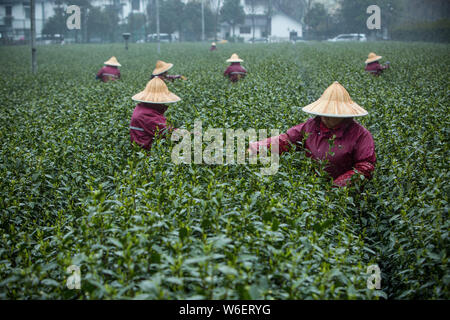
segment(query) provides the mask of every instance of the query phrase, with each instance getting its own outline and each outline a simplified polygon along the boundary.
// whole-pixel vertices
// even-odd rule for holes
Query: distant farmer
[[[104,82],[113,81],[120,79],[120,72],[118,67],[122,65],[117,61],[116,57],[112,56],[108,61],[104,62],[105,66],[100,69],[96,76],[96,79],[98,79]]]
[[[279,153],[282,153],[289,150],[291,145],[297,150],[305,150],[307,156],[317,160],[328,160],[328,164],[324,168],[334,180],[333,185],[338,186],[346,186],[354,174],[359,173],[370,179],[374,170],[376,159],[374,143],[371,133],[352,118],[368,115],[367,111],[351,100],[350,96],[344,87],[335,81],[323,94],[320,99],[306,106],[301,110],[317,116],[291,128],[285,133],[278,136]],[[271,143],[276,143],[275,136],[261,141],[250,143],[249,153],[256,154],[261,146],[270,147]],[[334,138],[334,146],[330,149],[330,140]]]
[[[217,50],[216,43],[214,42],[211,44],[210,51],[214,51]]]
[[[163,135],[175,129],[167,126],[164,114],[168,108],[166,104],[174,103],[181,100],[179,97],[169,91],[164,81],[157,77],[155,77],[147,83],[146,87],[142,92],[138,93],[132,97],[133,100],[139,102],[136,106],[131,117],[130,128],[130,138],[132,143],[134,142],[145,149],[149,150],[156,134]]]
[[[378,61],[383,58],[381,57],[383,56],[379,56],[372,52],[368,55],[368,58],[365,62],[366,65],[365,70],[366,71],[374,75],[374,76],[378,76],[381,75],[384,70],[389,68],[389,62],[385,62],[387,63],[385,65],[381,65]]]
[[[241,79],[245,77],[247,72],[245,68],[244,68],[239,64],[244,61],[243,60],[239,58],[239,56],[235,53],[234,52],[230,58],[225,61],[227,62],[231,62],[231,65],[225,70],[224,75],[224,76],[229,78],[231,82],[236,82]]]
[[[186,77],[185,77],[181,75],[169,75],[167,74],[168,70],[172,68],[174,64],[165,62],[160,60],[159,60],[156,62],[156,66],[151,75],[150,80],[156,77],[160,78],[166,82],[168,81],[172,81],[172,83],[175,79],[179,79],[186,80]]]

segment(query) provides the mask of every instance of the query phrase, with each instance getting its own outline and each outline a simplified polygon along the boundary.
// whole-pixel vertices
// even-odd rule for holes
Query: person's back
[[[130,123],[130,139],[139,145],[148,150],[153,142],[154,136],[158,133],[163,135],[166,128],[166,119],[164,114],[168,107],[162,104],[153,104],[141,102],[142,103],[137,104],[133,112]]]
[[[237,54],[234,54],[226,61],[231,63],[231,64],[224,72],[224,76],[228,77],[231,82],[236,82],[241,79],[245,77],[247,73],[247,70],[240,65],[240,62],[243,62],[243,60],[239,58]]]
[[[384,70],[389,68],[389,62],[385,65],[384,66],[379,63],[379,60],[383,57],[379,56],[378,56],[374,53],[370,53],[367,60],[365,61],[366,67],[365,66],[365,71],[377,76],[381,75]]]
[[[136,106],[133,112],[130,123],[130,137],[131,143],[135,143],[148,151],[153,143],[154,138],[157,134],[164,135],[169,131],[175,130],[167,126],[164,114],[168,108],[166,104],[174,103],[181,100],[179,97],[169,91],[163,80],[158,77],[156,77],[148,82],[145,89],[132,97],[133,100],[139,102]]]
[[[97,75],[97,77],[101,79],[103,82],[114,81],[120,79],[120,71],[117,67],[111,66],[105,66],[101,68]]]
[[[98,79],[104,82],[113,81],[120,79],[120,72],[118,67],[122,65],[117,61],[116,57],[112,56],[109,60],[104,62],[105,66],[100,69],[96,75],[96,79]]]
[[[241,66],[239,62],[234,62],[236,63],[233,63],[225,70],[224,75],[229,77],[230,81],[235,82],[244,77],[245,77],[246,73],[247,73],[246,69]]]

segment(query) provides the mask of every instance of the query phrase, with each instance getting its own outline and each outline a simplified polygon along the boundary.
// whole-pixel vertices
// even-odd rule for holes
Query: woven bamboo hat
[[[228,62],[243,62],[243,60],[239,58],[239,56],[235,53],[234,52],[230,58],[225,61]]]
[[[214,42],[212,42],[212,46],[216,46],[216,43]]]
[[[327,88],[318,100],[302,108],[303,112],[321,116],[343,118],[364,116],[368,114],[368,112],[353,101],[347,91],[342,85],[335,81],[332,85]]]
[[[173,67],[173,64],[164,62],[164,61],[159,60],[156,62],[156,66],[152,73],[154,75],[158,75],[163,73],[167,71]]]
[[[120,67],[121,65],[118,61],[115,56],[112,56],[109,60],[104,62],[105,65],[113,66],[117,66]]]
[[[369,52],[368,58],[365,62],[366,64],[374,62],[379,60],[382,59],[382,56],[379,56],[372,52],[370,54]]]
[[[147,83],[146,87],[142,92],[135,94],[132,98],[134,101],[147,103],[160,104],[164,104],[173,103],[177,102],[181,100],[178,96],[170,92],[164,81],[158,77],[155,77]]]

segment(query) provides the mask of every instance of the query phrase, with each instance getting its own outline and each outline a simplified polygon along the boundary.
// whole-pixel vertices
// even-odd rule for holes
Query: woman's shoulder
[[[354,119],[352,119],[350,128],[349,128],[352,132],[352,134],[354,134],[358,136],[363,136],[372,138],[372,136],[371,132],[360,123]]]

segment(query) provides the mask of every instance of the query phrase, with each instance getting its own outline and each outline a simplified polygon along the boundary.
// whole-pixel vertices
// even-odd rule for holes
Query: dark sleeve
[[[363,174],[366,179],[371,179],[373,172],[375,168],[376,158],[374,141],[369,131],[365,131],[360,137],[357,141],[355,146],[353,159],[354,159],[353,169],[346,172],[334,180],[334,184],[338,186],[346,186],[349,182],[354,174],[358,173]]]
[[[101,77],[103,73],[103,68],[101,68],[98,72],[96,76],[97,79],[101,78]]]
[[[291,128],[285,133],[278,136],[271,137],[263,140],[251,143],[249,148],[251,152],[256,153],[259,151],[259,147],[262,146],[269,148],[272,143],[278,143],[279,152],[280,154],[289,150],[290,145],[302,140],[304,135],[303,130],[306,123],[302,123]]]
[[[303,138],[304,138],[305,126],[307,122],[296,125],[288,130],[286,133],[289,140],[292,145],[293,143],[296,147],[299,146],[299,143],[302,142]]]

